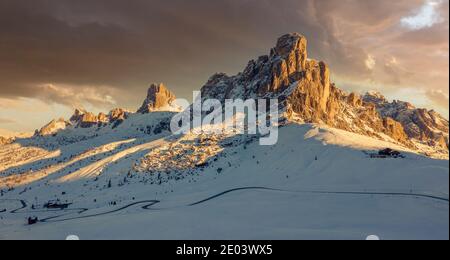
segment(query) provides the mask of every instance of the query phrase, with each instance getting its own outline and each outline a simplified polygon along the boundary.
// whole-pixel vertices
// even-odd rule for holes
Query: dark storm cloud
[[[199,89],[211,74],[221,71],[232,73],[240,71],[249,59],[267,53],[280,35],[290,32],[300,32],[308,38],[311,57],[327,61],[338,76],[359,80],[374,77],[373,72],[364,65],[369,53],[407,42],[407,48],[422,44],[422,53],[428,52],[427,47],[448,41],[448,32],[426,30],[420,34],[428,35],[425,40],[414,32],[393,33],[390,28],[423,4],[422,0],[377,1],[351,0],[244,0],[240,1],[230,0],[171,0],[167,1],[141,0],[71,0],[1,0],[0,5],[0,98],[31,97],[67,105],[84,101],[96,106],[125,105],[131,107],[139,105],[149,82],[164,82],[180,96],[188,97],[193,89]],[[382,81],[388,81],[394,76],[396,69],[379,76]],[[378,60],[382,72],[386,65]],[[448,24],[448,12],[444,16]],[[110,98],[102,100],[108,93]]]

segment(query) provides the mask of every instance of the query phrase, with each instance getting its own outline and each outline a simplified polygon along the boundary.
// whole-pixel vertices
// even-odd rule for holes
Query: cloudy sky
[[[214,72],[234,74],[242,70],[250,59],[268,53],[280,35],[290,32],[300,32],[309,39],[309,57],[326,61],[330,65],[334,80],[341,88],[362,93],[373,89],[381,91],[389,98],[410,101],[418,106],[436,109],[448,118],[449,94],[449,6],[448,0],[266,0],[56,0],[0,0],[0,128],[16,131],[32,131],[53,118],[69,117],[74,107],[84,107],[95,112],[105,111],[115,107],[138,108],[144,98],[148,85],[153,82],[163,82],[180,97],[191,98],[192,90],[198,90]]]

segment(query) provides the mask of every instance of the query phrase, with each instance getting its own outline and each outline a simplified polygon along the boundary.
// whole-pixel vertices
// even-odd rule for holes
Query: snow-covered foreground
[[[257,139],[227,137],[219,143],[223,149],[213,151],[208,164],[179,172],[175,178],[156,177],[150,172],[132,170],[149,153],[156,148],[170,144],[182,147],[193,146],[187,141],[161,135],[144,140],[138,139],[125,142],[123,146],[112,148],[103,153],[95,153],[95,161],[82,157],[77,163],[76,169],[66,170],[69,165],[19,186],[0,197],[0,239],[64,239],[71,234],[77,235],[82,239],[364,239],[369,235],[376,235],[384,239],[449,239],[449,166],[447,160],[435,160],[418,155],[391,144],[339,130],[316,126],[291,124],[280,129],[278,145],[272,146],[259,146]],[[368,153],[387,147],[403,150],[407,158],[397,159],[371,159]],[[48,211],[40,207],[46,201],[57,198],[72,203],[67,210]],[[25,226],[26,217],[36,215],[42,221],[32,226]],[[172,157],[161,154],[165,164],[177,164]]]

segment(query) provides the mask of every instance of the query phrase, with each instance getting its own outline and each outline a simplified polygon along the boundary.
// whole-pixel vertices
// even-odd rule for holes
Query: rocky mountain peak
[[[370,103],[374,104],[381,117],[386,118],[391,118],[401,124],[409,138],[422,144],[434,147],[437,149],[448,150],[449,144],[449,121],[444,118],[438,113],[432,110],[431,111],[421,108],[417,108],[413,105],[411,103],[397,100],[390,102],[379,93],[368,93],[363,98],[364,102]]]
[[[76,108],[74,111],[73,115],[70,117],[69,121],[76,124],[77,123],[82,119],[83,115],[84,115],[88,112],[87,111],[81,108]]]
[[[202,96],[206,98],[210,97],[215,98],[220,100],[237,97],[242,98],[259,97],[278,96],[288,88],[293,83],[298,81],[306,75],[309,80],[317,80],[324,84],[326,89],[329,87],[329,70],[325,63],[308,60],[307,49],[307,41],[305,37],[297,33],[291,33],[283,36],[278,39],[275,47],[271,49],[270,55],[264,55],[254,60],[250,61],[244,71],[235,76],[229,76],[223,73],[218,73],[211,77],[202,89]],[[324,90],[325,95],[328,90]]]
[[[78,117],[76,116],[81,116],[87,113],[87,111],[85,109],[81,108],[75,108],[73,115],[73,116]]]
[[[39,130],[36,134],[40,136],[45,136],[52,135],[58,132],[58,131],[66,129],[66,127],[70,125],[70,123],[64,120],[66,119],[63,118],[59,118],[61,119],[53,120]]]
[[[411,104],[399,101],[391,103],[379,92],[371,91],[363,96],[353,93],[347,94],[330,81],[330,75],[331,71],[325,62],[308,59],[306,38],[297,32],[281,36],[277,41],[275,47],[271,49],[270,55],[262,56],[249,62],[243,72],[233,76],[229,76],[223,73],[218,73],[212,76],[202,88],[202,97],[221,100],[237,98],[243,99],[254,98],[277,98],[281,104],[282,109],[289,120],[305,122],[326,124],[333,127],[381,139],[389,137],[394,141],[413,149],[417,149],[415,140],[421,135],[414,133],[414,129],[423,135],[421,140],[429,140],[434,130],[447,131],[447,135],[439,135],[432,138],[433,142],[443,144],[445,139],[448,147],[448,121],[428,111],[424,113],[417,109],[415,113],[399,116],[399,111],[408,111],[415,110]],[[424,125],[431,125],[431,122],[442,122],[429,128]],[[388,105],[389,109],[379,109]],[[412,120],[402,120],[406,117]],[[444,153],[448,153],[448,149]]]
[[[137,112],[142,114],[166,109],[172,107],[172,102],[176,99],[175,95],[164,86],[161,82],[160,84],[153,84],[149,87],[146,98],[143,103],[143,105],[139,108]]]
[[[272,49],[271,53],[271,57],[278,56],[287,61],[287,69],[289,74],[296,72],[303,71],[306,69],[307,53],[307,39],[303,36],[297,33],[290,33],[292,34],[287,34],[280,37],[277,42],[276,47]]]
[[[74,127],[88,128],[97,125],[102,124],[106,124],[110,121],[109,120],[108,116],[104,113],[100,113],[97,115],[91,112],[89,112],[84,109],[76,108],[78,109],[75,109],[74,113],[70,118],[69,120],[71,125],[76,126]]]
[[[366,102],[368,102],[376,104],[383,104],[388,102],[384,95],[377,91],[369,91],[363,96],[363,100]]]
[[[116,109],[111,110],[109,114],[109,121],[112,122],[121,121],[125,120],[129,116],[129,112],[128,112],[123,109],[119,108],[114,108]]]
[[[78,126],[82,128],[87,128],[91,127],[95,125],[99,122],[99,117],[94,114],[90,112],[88,112],[84,110],[76,109],[74,114],[71,118],[70,121],[76,126]]]

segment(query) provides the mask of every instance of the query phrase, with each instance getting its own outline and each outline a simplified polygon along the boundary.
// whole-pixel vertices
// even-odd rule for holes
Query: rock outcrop
[[[103,126],[108,124],[119,119],[125,120],[128,114],[122,109],[114,109],[107,115],[104,113],[100,113],[96,115],[83,109],[76,109],[74,113],[70,119],[70,123],[75,127],[86,128],[97,126]]]
[[[380,139],[387,135],[396,141],[410,147],[415,147],[408,139],[403,127],[394,120],[381,117],[375,105],[363,101],[362,97],[354,93],[348,94],[336,87],[330,80],[330,69],[324,62],[308,59],[307,46],[307,41],[305,37],[297,33],[285,35],[278,39],[276,46],[272,49],[269,56],[262,56],[255,60],[250,61],[244,71],[235,76],[231,76],[221,73],[213,75],[202,89],[202,97],[223,100],[233,98],[247,99],[252,98],[277,98],[281,104],[287,118],[291,120],[312,123],[321,123],[356,133],[372,136]]]
[[[66,121],[62,118],[61,118],[57,120],[53,120],[39,130],[36,134],[40,136],[46,136],[56,134],[58,131],[66,129],[70,124],[70,123]]]
[[[170,91],[162,84],[152,84],[148,90],[147,97],[144,101],[142,106],[138,110],[137,112],[143,114],[152,112],[157,111],[168,110],[172,110],[173,101],[176,99],[175,95]]]
[[[70,117],[69,121],[72,122],[70,123],[76,126],[80,124],[83,120],[84,115],[88,112],[86,110],[77,108],[76,110],[75,108],[74,114]]]
[[[402,143],[406,143],[408,138],[401,123],[400,123],[389,117],[387,117],[383,119],[383,125],[386,130],[386,134],[390,136],[395,140]]]
[[[94,126],[98,124],[99,120],[97,116],[90,112],[86,112],[82,117],[79,123],[79,126],[82,128],[88,128]]]
[[[449,145],[449,121],[444,118],[433,110],[419,109],[415,107],[410,103],[396,100],[392,102],[390,102],[381,94],[377,92],[370,92],[364,95],[363,100],[367,103],[372,103],[383,118],[391,118],[400,123],[404,129],[408,138],[426,145],[433,146],[443,149],[448,149]]]
[[[98,123],[107,124],[109,121],[109,117],[104,113],[99,113],[99,116],[98,114],[97,119]]]
[[[128,112],[123,109],[119,108],[114,108],[116,109],[111,110],[109,114],[109,122],[112,123],[116,122],[117,121],[123,121],[127,119],[129,115],[129,112]]]

